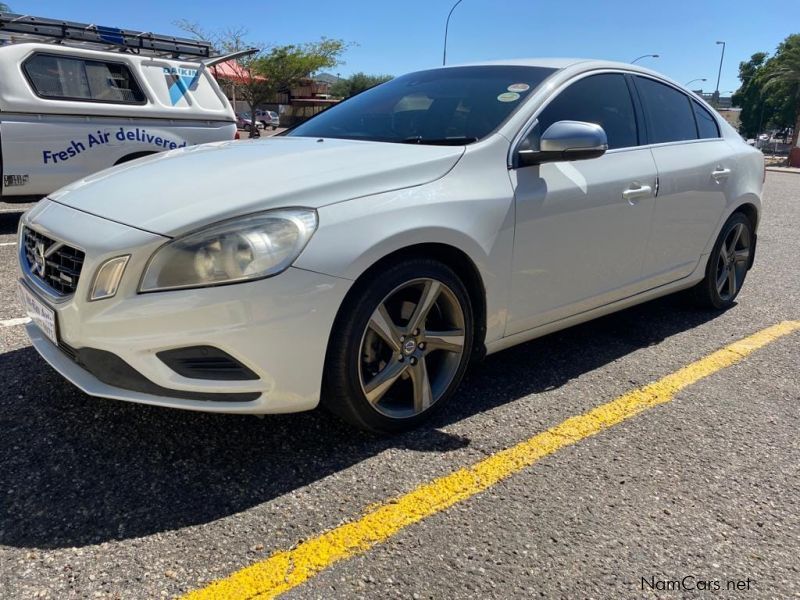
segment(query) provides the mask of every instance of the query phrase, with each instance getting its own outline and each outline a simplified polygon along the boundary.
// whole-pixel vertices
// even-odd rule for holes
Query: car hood
[[[108,219],[161,235],[173,236],[206,224],[243,214],[280,207],[299,206],[314,208],[363,196],[420,185],[442,177],[456,164],[465,151],[464,147],[428,146],[346,140],[293,137],[278,137],[261,140],[214,143],[167,152],[130,162],[82,179],[50,195],[50,200]]]

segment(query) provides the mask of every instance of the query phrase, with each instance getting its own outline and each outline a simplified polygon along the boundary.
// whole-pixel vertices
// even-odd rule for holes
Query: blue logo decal
[[[174,106],[182,99],[186,96],[189,91],[196,91],[201,73],[201,69],[177,68],[169,68],[165,67],[164,72],[172,105]]]

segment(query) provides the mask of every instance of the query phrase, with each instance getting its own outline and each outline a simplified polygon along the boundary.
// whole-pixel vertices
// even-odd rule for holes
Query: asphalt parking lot
[[[768,172],[756,262],[735,307],[722,314],[695,310],[674,298],[662,299],[493,355],[471,373],[451,405],[426,428],[394,438],[378,438],[356,432],[320,412],[264,418],[204,415],[89,398],[61,379],[38,356],[26,339],[14,286],[15,237],[20,205],[0,205],[0,598],[154,598],[179,596],[197,590],[245,598],[285,590],[293,598],[515,598],[800,598],[800,331],[785,325],[782,333],[709,369],[702,377],[675,388],[670,375],[730,344],[782,322],[800,321],[800,175]],[[551,448],[528,466],[508,466],[508,477],[451,501],[455,488],[421,486],[487,460],[572,418],[622,398],[642,402],[641,388],[662,379],[667,399],[600,431]],[[363,520],[377,505],[405,510],[407,521],[384,531],[334,528]],[[368,544],[344,540],[344,554],[318,536],[330,530],[371,537]],[[286,558],[293,585],[276,586],[264,566]],[[426,502],[432,494],[443,508],[410,517],[407,493]],[[249,565],[257,566],[213,589],[206,586]],[[670,588],[677,580],[695,589]],[[722,589],[702,588],[716,581]]]

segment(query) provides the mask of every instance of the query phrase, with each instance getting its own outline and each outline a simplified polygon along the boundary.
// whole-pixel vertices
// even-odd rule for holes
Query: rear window
[[[25,61],[23,68],[36,94],[42,98],[125,104],[144,104],[146,99],[140,87],[127,66],[120,63],[91,60],[53,55],[37,54]]]
[[[713,138],[720,138],[720,133],[717,122],[711,114],[697,102],[693,101],[692,103],[697,123],[699,137],[702,139]]]
[[[648,135],[650,143],[659,143],[698,139],[691,102],[688,97],[674,88],[651,79],[637,76],[635,80],[644,108],[648,125]]]

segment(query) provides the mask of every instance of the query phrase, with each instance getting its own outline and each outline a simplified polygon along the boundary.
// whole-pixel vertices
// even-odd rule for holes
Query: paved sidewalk
[[[769,171],[785,173],[791,173],[800,174],[800,168],[794,167],[766,167],[766,170]]]

